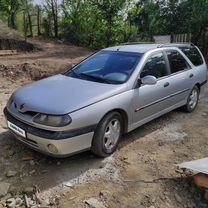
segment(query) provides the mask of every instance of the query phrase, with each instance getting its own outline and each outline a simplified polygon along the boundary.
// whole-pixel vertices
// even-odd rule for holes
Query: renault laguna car
[[[190,112],[194,111],[197,106],[200,94],[203,90],[207,81],[207,67],[204,59],[199,49],[192,44],[171,44],[167,45],[147,44],[133,44],[131,45],[123,45],[104,49],[91,56],[63,74],[56,75],[25,86],[13,93],[4,111],[10,129],[17,139],[34,149],[52,156],[59,157],[67,156],[82,151],[91,149],[96,155],[104,157],[110,155],[116,150],[121,136],[154,119],[177,108],[182,107],[185,111]]]

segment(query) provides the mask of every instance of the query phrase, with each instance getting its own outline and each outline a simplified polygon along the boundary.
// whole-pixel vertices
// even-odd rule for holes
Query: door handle
[[[167,87],[171,84],[168,82],[164,84],[164,87]]]
[[[189,76],[190,78],[194,77],[194,74],[190,74]]]

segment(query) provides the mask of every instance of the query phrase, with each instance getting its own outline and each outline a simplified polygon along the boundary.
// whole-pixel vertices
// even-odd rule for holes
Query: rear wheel
[[[196,85],[192,90],[188,98],[187,103],[184,107],[184,110],[187,112],[193,112],[196,108],[198,104],[199,98],[199,94],[200,92],[198,87]]]
[[[121,137],[123,132],[123,124],[121,116],[118,112],[113,112],[108,114],[101,120],[101,121],[98,125],[93,138],[92,147],[92,152],[97,155],[102,157],[106,157],[113,153],[117,148]]]

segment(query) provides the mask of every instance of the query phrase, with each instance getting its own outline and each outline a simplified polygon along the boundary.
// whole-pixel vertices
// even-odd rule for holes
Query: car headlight
[[[43,125],[55,127],[63,127],[71,123],[72,120],[70,116],[68,115],[59,116],[53,115],[52,115],[39,114],[35,116],[33,120],[36,123]]]

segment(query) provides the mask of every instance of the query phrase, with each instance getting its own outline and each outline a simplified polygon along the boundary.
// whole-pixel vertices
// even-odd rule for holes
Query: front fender
[[[128,117],[128,126],[129,126],[132,120],[132,104],[133,90],[129,90],[120,94],[110,97],[106,99],[93,104],[77,111],[70,114],[70,115],[72,119],[72,123],[70,124],[70,128],[72,129],[81,128],[86,126],[97,125],[106,114],[111,111],[116,109],[120,109],[126,112],[126,113]]]

